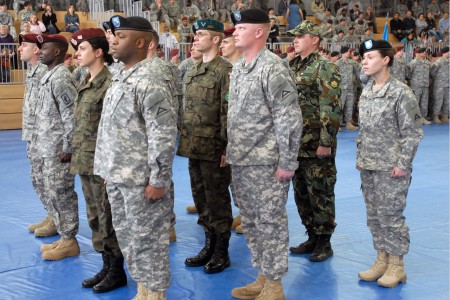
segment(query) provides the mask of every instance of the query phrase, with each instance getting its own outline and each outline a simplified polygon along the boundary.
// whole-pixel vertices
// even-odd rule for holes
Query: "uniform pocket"
[[[216,131],[216,127],[210,126],[195,126],[192,136],[191,149],[192,154],[208,155],[208,156],[216,154],[216,144],[215,139]]]

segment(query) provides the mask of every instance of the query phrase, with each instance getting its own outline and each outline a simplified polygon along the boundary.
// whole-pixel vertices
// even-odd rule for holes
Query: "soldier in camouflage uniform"
[[[374,80],[366,86],[361,95],[359,113],[361,126],[359,134],[356,139],[357,149],[357,168],[360,172],[362,190],[367,210],[367,224],[372,234],[374,247],[378,253],[376,262],[370,269],[359,273],[359,278],[366,281],[373,281],[378,280],[378,285],[386,287],[394,287],[400,282],[406,282],[406,275],[404,271],[403,255],[408,253],[410,240],[408,227],[403,214],[406,204],[406,197],[411,180],[412,162],[423,134],[421,127],[421,118],[418,104],[410,88],[403,83],[390,76],[389,69],[392,65],[394,56],[392,47],[388,42],[381,40],[369,40],[360,45],[360,54],[364,56],[363,67],[366,75],[371,76]]]
[[[179,37],[178,41],[180,42],[178,43],[190,43],[191,39],[191,38],[193,35],[192,30],[192,26],[189,25],[187,21],[187,17],[183,17],[182,19],[182,23],[178,26],[177,30]]]
[[[268,50],[265,45],[270,29],[269,16],[259,8],[233,12],[231,16],[236,28],[234,34],[236,48],[243,52],[243,57],[235,63],[231,76],[229,99],[227,160],[231,166],[235,200],[239,206],[242,224],[248,246],[252,255],[252,265],[259,271],[257,280],[243,287],[232,289],[232,296],[241,299],[285,299],[281,281],[287,272],[288,264],[288,229],[286,207],[290,180],[298,166],[296,157],[299,148],[302,126],[302,117],[294,81],[287,65],[277,56]]]
[[[232,215],[231,210],[231,199],[229,191],[230,177],[230,168],[226,165],[225,154],[227,143],[226,131],[228,104],[226,97],[229,86],[229,75],[232,66],[218,55],[220,43],[223,37],[223,24],[213,19],[202,19],[195,22],[193,26],[195,37],[194,44],[197,50],[203,54],[203,61],[193,66],[186,76],[185,87],[184,113],[177,155],[189,158],[189,171],[191,182],[192,195],[198,212],[198,223],[205,230],[205,246],[197,255],[186,259],[185,264],[190,267],[203,266],[206,273],[215,273],[220,272],[230,265],[228,250],[229,241],[231,234]]]
[[[433,65],[431,72],[434,78],[434,90],[435,100],[433,104],[433,121],[438,124],[443,123],[449,123],[449,117],[448,119],[449,111],[449,47],[445,47],[441,49],[443,57],[438,59]],[[441,118],[438,118],[440,114]]]
[[[9,34],[10,33],[14,40],[16,40],[17,36],[17,34],[16,30],[14,26],[14,20],[12,16],[7,10],[7,4],[5,1],[4,3],[0,3],[0,26],[3,25],[8,25],[10,30]]]
[[[432,123],[426,119],[428,112],[429,91],[432,62],[427,59],[427,55],[426,48],[421,48],[417,51],[415,59],[408,63],[408,70],[409,74],[408,77],[410,81],[410,86],[413,91],[415,95],[420,108],[422,117],[423,117],[422,121],[424,125],[429,125]]]
[[[102,23],[103,28],[105,32],[106,37],[108,41],[110,54],[112,55],[112,46],[111,46],[114,41],[115,38],[111,30],[111,26],[109,21],[106,21]],[[110,71],[113,76],[120,71],[124,67],[123,63],[114,58],[113,64],[107,65],[108,70]]]
[[[166,5],[167,13],[170,23],[171,24],[167,24],[170,28],[174,28],[173,27],[177,28],[181,23],[180,17],[181,13],[181,10],[178,4],[175,0],[171,0],[168,2],[170,3]]]
[[[176,133],[176,115],[170,103],[171,97],[170,91],[163,81],[159,79],[146,57],[148,48],[154,31],[149,21],[140,17],[129,17],[113,16],[110,21],[111,29],[115,37],[112,44],[115,58],[124,63],[124,68],[112,78],[111,86],[106,93],[99,127],[94,164],[94,173],[107,181],[107,191],[112,213],[113,223],[119,244],[125,258],[130,274],[138,283],[138,293],[135,299],[166,299],[166,290],[170,284],[169,254],[170,218],[170,207],[166,195],[170,188]]]
[[[79,86],[77,98],[75,102],[73,144],[73,153],[70,172],[74,174],[79,174],[86,203],[87,220],[92,231],[92,243],[95,250],[102,254],[103,268],[94,276],[81,282],[84,288],[93,288],[93,292],[98,293],[107,292],[127,284],[127,278],[123,266],[124,259],[112,224],[111,207],[108,201],[104,179],[93,174],[93,168],[98,127],[103,106],[103,99],[110,84],[112,75],[104,64],[111,64],[113,59],[109,53],[109,46],[104,31],[97,28],[79,30],[72,35],[71,43],[75,50],[79,66],[88,70],[88,74]],[[95,52],[100,49],[103,55],[97,57]]]
[[[407,71],[408,71],[406,63],[403,56],[404,52],[403,51],[403,46],[399,46],[394,50],[395,54],[393,64],[391,68],[390,69],[390,73],[392,77],[398,80],[404,84],[407,76]]]
[[[328,44],[332,42],[333,37],[335,34],[333,23],[333,20],[330,19],[329,21],[328,19],[324,25],[322,25],[321,30],[322,42],[324,45]]]
[[[44,260],[58,260],[78,255],[80,250],[76,237],[79,223],[78,212],[78,199],[74,187],[74,175],[69,173],[72,149],[73,119],[74,110],[73,104],[77,93],[73,77],[63,63],[68,47],[67,39],[60,35],[38,35],[36,39],[39,50],[38,54],[41,62],[47,66],[49,70],[41,80],[39,89],[31,147],[30,151],[36,151],[39,161],[38,168],[44,179],[43,199],[51,217],[56,226],[61,239],[51,244],[45,244],[41,246],[42,256]]]
[[[183,8],[182,11],[182,15],[187,18],[190,24],[193,24],[194,21],[200,18],[200,11],[198,7],[192,3],[192,0],[186,0],[186,4]]]
[[[324,261],[333,255],[330,239],[335,227],[335,205],[334,188],[336,181],[336,169],[335,160],[337,144],[336,136],[340,125],[341,111],[339,104],[340,88],[340,75],[336,66],[325,59],[317,51],[321,39],[319,26],[311,21],[304,21],[287,34],[294,37],[294,46],[300,55],[290,62],[290,66],[295,75],[299,103],[302,110],[304,128],[302,134],[298,155],[299,167],[296,171],[293,181],[295,201],[303,224],[306,227],[309,239],[298,246],[290,248],[291,253],[300,254],[312,253],[309,259],[313,261]]]
[[[351,52],[349,47],[345,46],[341,48],[341,58],[336,63],[336,65],[339,69],[340,74],[342,74],[341,87],[341,107],[343,118],[346,123],[347,130],[357,130],[359,129],[352,124],[353,110],[355,99],[355,88],[357,85],[357,81],[359,81],[360,66],[358,63],[351,59]]]
[[[25,1],[24,5],[24,9],[19,12],[16,16],[19,19],[20,23],[20,29],[22,32],[23,28],[23,24],[26,22],[29,22],[30,20],[31,15],[36,15],[36,12],[32,10],[30,1]]]
[[[31,179],[34,190],[43,204],[45,209],[48,210],[45,204],[43,194],[43,179],[42,174],[38,168],[39,164],[39,157],[36,152],[29,151],[32,148],[30,144],[32,139],[36,108],[38,99],[38,94],[40,86],[39,83],[41,79],[48,70],[46,65],[41,63],[37,54],[38,50],[36,43],[36,34],[19,35],[19,46],[18,50],[21,60],[28,64],[25,93],[23,100],[22,127],[22,140],[27,142],[27,156],[30,162]],[[57,230],[51,217],[48,213],[42,221],[28,226],[29,231],[34,233],[39,228],[44,228],[37,231],[37,236],[48,236],[57,234]]]
[[[170,26],[170,20],[167,13],[167,9],[166,7],[162,2],[162,0],[155,0],[155,3],[150,4],[150,17],[151,21],[164,21],[166,26]]]
[[[355,29],[352,25],[352,27],[349,27],[348,32],[344,38],[345,40],[345,42],[347,42],[353,45],[358,44],[361,42],[361,36],[355,33]]]
[[[221,16],[221,20],[220,21],[225,23],[226,22],[231,21],[231,15],[230,17],[231,7],[234,1],[230,0],[219,0],[215,3],[217,3],[217,9]]]

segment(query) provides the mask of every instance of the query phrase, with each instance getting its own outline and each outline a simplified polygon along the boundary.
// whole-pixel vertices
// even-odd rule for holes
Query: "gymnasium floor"
[[[371,266],[375,257],[370,234],[365,221],[365,209],[360,189],[360,179],[355,167],[355,132],[340,132],[337,158],[338,178],[336,189],[336,217],[337,227],[332,239],[334,256],[324,263],[310,263],[306,256],[289,256],[289,271],[283,282],[287,298],[291,300],[304,299],[344,299],[379,299],[432,300],[449,299],[449,127],[444,125],[432,125],[424,128],[425,136],[421,143],[415,160],[412,184],[409,191],[406,221],[410,228],[411,242],[410,252],[405,259],[408,282],[392,289],[381,288],[374,283],[359,282],[356,273]],[[93,251],[90,240],[90,231],[86,220],[84,199],[78,177],[76,187],[79,196],[80,218],[80,229],[77,237],[81,248],[81,254],[77,257],[55,262],[48,262],[41,259],[39,250],[40,244],[53,242],[57,237],[40,239],[27,232],[28,224],[42,219],[45,213],[31,186],[25,143],[20,140],[21,130],[11,131],[0,131],[0,300],[73,299],[130,299],[136,294],[136,284],[130,277],[128,286],[106,294],[93,294],[90,289],[81,289],[81,281],[101,269],[101,256]],[[202,247],[203,234],[196,222],[196,215],[184,212],[186,205],[192,204],[186,158],[176,157],[174,163],[176,226],[178,241],[170,245],[172,284],[168,292],[168,299],[179,300],[189,299],[202,300],[231,299],[231,289],[248,283],[256,277],[257,273],[251,266],[249,252],[243,235],[232,234],[230,245],[231,266],[222,273],[210,275],[203,273],[202,268],[187,268],[184,264],[185,258],[194,254]],[[304,229],[298,217],[292,193],[290,193],[287,207],[289,216],[290,245],[295,245],[305,240]]]

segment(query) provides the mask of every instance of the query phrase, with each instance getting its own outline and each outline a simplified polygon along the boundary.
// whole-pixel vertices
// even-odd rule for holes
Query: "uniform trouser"
[[[42,164],[42,159],[32,150],[30,146],[30,142],[28,140],[27,145],[27,156],[30,162],[30,174],[32,185],[36,193],[43,205],[46,210],[48,210],[45,203],[44,198],[45,193],[44,192],[44,179],[41,168]]]
[[[145,186],[127,186],[108,182],[106,187],[109,200],[111,207],[113,224],[119,244],[127,264],[129,272],[135,281],[140,282],[149,290],[154,291],[164,291],[170,286],[170,279],[169,251],[170,221],[170,207],[166,195],[162,200],[152,201],[145,199],[144,194]]]
[[[435,89],[434,98],[435,100],[433,106],[433,114],[436,115],[443,113],[444,114],[449,114],[449,91],[450,93],[449,87],[439,87]]]
[[[367,210],[367,224],[372,234],[374,247],[378,251],[385,251],[391,255],[397,256],[404,255],[408,252],[410,242],[409,233],[409,229],[405,222],[405,218],[403,212],[406,206],[406,198],[411,179],[410,172],[406,177],[396,178],[392,178],[389,171],[373,171],[361,169],[360,173],[361,179],[361,186]]]
[[[271,280],[281,280],[287,272],[288,266],[288,244],[289,240],[288,231],[288,223],[286,211],[286,205],[290,181],[281,182],[276,179],[275,174],[277,166],[273,165],[263,166],[238,166],[232,165],[232,179],[234,187],[234,192],[239,204],[242,224],[248,246],[252,255],[252,264],[258,271]]]
[[[293,178],[294,196],[297,208],[303,224],[307,230],[310,230],[319,235],[324,234],[331,235],[336,227],[335,218],[335,200],[334,189],[336,181],[336,169],[334,157],[324,158],[325,159],[311,158],[304,158],[299,160],[299,168],[297,169]]]
[[[169,191],[166,195],[167,198],[169,203],[170,203],[170,227],[174,227],[174,226],[176,222],[176,216],[174,212],[174,184],[172,180],[171,181],[171,185],[170,183]]]
[[[206,232],[231,235],[232,214],[231,205],[231,199],[229,189],[231,178],[230,166],[220,167],[220,161],[207,161],[195,159],[189,159],[189,170],[192,194],[198,214],[198,224],[203,227]]]
[[[74,175],[69,173],[70,167],[70,163],[61,163],[58,157],[43,157],[40,162],[41,163],[40,167],[44,180],[44,190],[43,197],[46,207],[56,226],[58,232],[62,238],[74,238],[78,231],[79,222],[78,209],[78,199],[77,194],[74,190]]]
[[[222,21],[228,20],[232,20],[231,19],[230,11],[226,9],[219,9],[219,11],[221,15]]]
[[[412,88],[418,102],[420,108],[421,114],[424,118],[427,117],[428,113],[429,90],[429,88],[427,87],[414,87]]]
[[[86,210],[88,223],[92,231],[92,241],[94,249],[98,252],[103,252],[106,254],[118,257],[122,256],[115,232],[112,224],[111,207],[106,192],[106,187],[102,178],[95,175],[80,175],[84,197],[86,202]]]
[[[341,110],[343,113],[344,121],[348,121],[347,122],[352,120],[353,109],[355,98],[354,90],[352,89],[344,89],[342,90],[341,99]]]
[[[176,27],[174,28],[176,28],[181,24],[181,20],[177,17],[171,17],[169,16],[168,18],[170,22],[170,28]]]

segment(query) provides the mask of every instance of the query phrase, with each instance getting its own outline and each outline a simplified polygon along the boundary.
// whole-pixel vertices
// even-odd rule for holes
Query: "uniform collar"
[[[90,77],[90,72],[86,77],[84,83],[85,84],[81,87],[80,92],[83,90],[90,88],[96,89],[100,88],[106,79],[111,77],[111,74],[107,67],[105,66],[97,75],[92,81],[89,81]]]
[[[247,73],[247,74],[251,72],[256,65],[258,60],[261,56],[267,55],[266,52],[269,51],[266,47],[263,47],[256,55],[253,59],[249,64],[245,64],[245,59],[243,55],[236,63],[236,66],[239,66],[242,71],[242,72]]]

